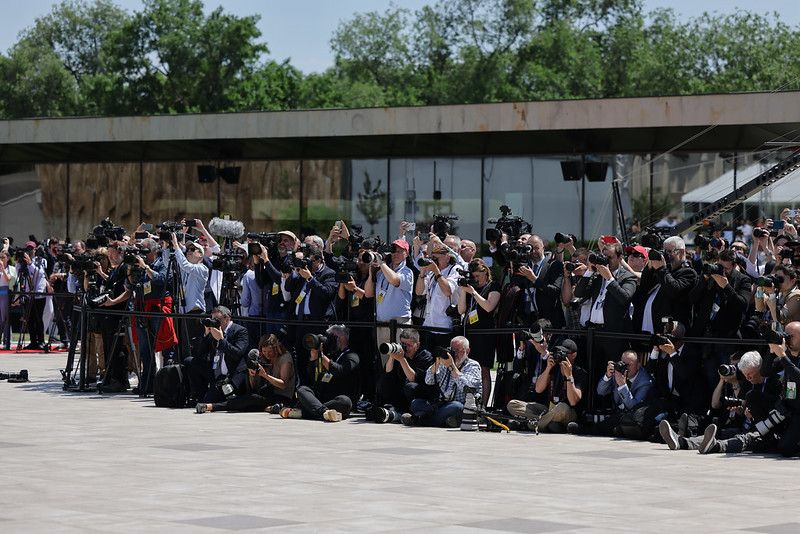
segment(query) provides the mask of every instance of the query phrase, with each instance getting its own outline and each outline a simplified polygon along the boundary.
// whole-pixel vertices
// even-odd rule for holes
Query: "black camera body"
[[[358,272],[358,265],[354,261],[347,260],[342,263],[339,270],[335,274],[335,281],[338,283],[348,283],[351,279],[356,280]]]
[[[624,375],[627,370],[627,365],[622,361],[617,361],[613,363],[613,364],[615,371],[620,373]]]
[[[221,324],[221,323],[220,319],[212,317],[208,317],[210,318],[205,318],[201,321],[204,327],[213,328],[220,328]]]
[[[724,275],[724,269],[721,264],[713,263],[705,263],[702,267],[702,273],[705,275]]]
[[[588,257],[589,263],[593,264],[593,268],[598,265],[609,266],[610,259],[607,255],[600,253],[591,253]]]
[[[650,345],[654,347],[667,344],[669,342],[673,342],[675,338],[674,334],[666,333],[664,334],[652,334],[650,340]]]
[[[316,334],[310,333],[303,336],[302,343],[306,350],[317,350],[322,346],[322,352],[326,354],[331,354],[336,351],[338,344],[338,340],[336,336],[332,334]]]
[[[215,258],[212,261],[212,268],[223,272],[224,273],[242,273],[247,271],[248,267],[242,263],[243,255],[239,254],[234,254],[214,253]]]
[[[721,364],[718,368],[718,373],[724,377],[728,377],[736,375],[738,371],[737,365],[731,364]]]
[[[517,341],[526,341],[531,340],[541,344],[544,340],[544,334],[540,325],[535,321],[528,330],[522,330],[516,333],[516,337]]]
[[[516,242],[521,234],[530,232],[532,228],[531,224],[519,216],[514,216],[510,208],[506,205],[500,206],[501,215],[500,219],[490,217],[487,221],[488,224],[494,224],[495,228],[487,228],[485,232],[486,241],[499,242],[502,238],[502,233],[506,233],[510,241]]]
[[[574,234],[564,233],[559,232],[554,235],[554,241],[558,244],[569,244],[572,240],[573,244],[577,242],[577,238]]]
[[[654,249],[650,249],[649,248],[647,258],[648,256],[648,260],[655,261],[659,261],[664,260],[664,255],[658,250]]]
[[[236,397],[235,388],[234,384],[229,377],[225,377],[216,382],[215,387],[225,396],[226,400],[230,400]]]
[[[451,347],[447,347],[437,346],[434,351],[436,359],[446,359],[449,355],[455,362],[455,356],[454,352]]]
[[[663,246],[665,239],[664,233],[666,229],[653,227],[646,227],[646,234],[641,236],[641,245],[647,248],[657,250],[663,250]]]
[[[550,353],[554,361],[557,365],[567,360],[567,352],[557,347]]]
[[[459,219],[459,217],[455,215],[438,215],[434,215],[433,229],[433,233],[438,236],[443,241],[450,232],[451,228],[450,221],[455,221]]]
[[[417,265],[420,267],[425,267],[430,266],[433,262],[433,260],[429,258],[421,257],[417,260]]]
[[[721,399],[721,403],[724,408],[729,408],[742,407],[744,404],[744,400],[734,397],[724,397]]]
[[[752,233],[753,237],[757,238],[766,237],[770,235],[770,231],[761,227],[757,227],[755,228],[754,228]]]
[[[762,276],[757,279],[757,286],[762,287],[776,287],[782,284],[785,280],[783,276],[775,274],[771,274]]]
[[[788,335],[784,332],[778,332],[774,330],[768,325],[761,325],[758,331],[759,335],[765,341],[770,344],[781,345],[786,339],[788,342]]]

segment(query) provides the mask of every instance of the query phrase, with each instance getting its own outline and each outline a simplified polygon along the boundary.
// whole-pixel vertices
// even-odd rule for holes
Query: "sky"
[[[241,16],[256,14],[262,15],[258,27],[262,32],[261,41],[266,43],[270,51],[269,57],[279,62],[289,58],[292,65],[305,73],[324,71],[334,63],[330,48],[330,38],[340,22],[348,20],[356,13],[375,11],[384,12],[391,4],[388,0],[253,0],[204,0],[206,11],[210,11],[222,4],[225,11]],[[724,14],[734,13],[738,5],[751,4],[744,9],[761,14],[777,12],[782,22],[796,27],[800,21],[800,11],[796,8],[797,0],[760,0],[754,8],[753,2],[740,0],[644,0],[645,12],[660,7],[672,7],[682,20],[698,16],[705,12]],[[15,43],[20,32],[33,25],[36,18],[49,13],[54,5],[60,3],[53,0],[26,0],[22,2],[3,2],[3,14],[0,18],[0,52],[5,53]],[[414,11],[427,4],[434,4],[436,0],[396,0],[396,4]],[[141,10],[142,0],[114,0],[115,4],[130,12]]]

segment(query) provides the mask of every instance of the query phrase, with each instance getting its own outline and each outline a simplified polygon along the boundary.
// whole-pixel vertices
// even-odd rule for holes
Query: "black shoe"
[[[404,413],[401,418],[402,424],[408,426],[415,426],[419,424],[419,417],[410,413]]]
[[[461,422],[459,417],[451,415],[446,418],[444,424],[445,428],[457,428],[461,426]]]
[[[567,433],[572,434],[576,434],[574,435],[580,434],[580,426],[577,422],[573,421],[567,424]]]

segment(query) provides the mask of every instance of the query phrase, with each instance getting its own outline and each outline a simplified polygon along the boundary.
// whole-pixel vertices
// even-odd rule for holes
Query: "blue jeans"
[[[419,417],[420,423],[424,426],[446,427],[446,421],[448,417],[453,416],[458,423],[460,423],[464,406],[461,402],[451,401],[444,403],[432,403],[426,399],[418,398],[412,401],[410,408],[412,414]]]

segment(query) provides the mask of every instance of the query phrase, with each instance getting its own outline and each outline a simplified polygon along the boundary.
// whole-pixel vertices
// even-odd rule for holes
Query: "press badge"
[[[474,324],[479,321],[478,320],[478,314],[477,309],[475,309],[469,312],[469,324]]]
[[[295,300],[296,305],[297,304],[299,304],[302,302],[306,295],[306,291],[304,289],[298,296]]]
[[[358,296],[354,293],[353,293],[351,297],[351,307],[358,307],[360,304],[360,300]]]
[[[145,295],[149,294],[152,290],[151,282],[149,281],[143,285],[143,294]]]
[[[272,289],[271,292],[272,295],[278,295],[279,291],[279,286],[277,283],[273,283]]]
[[[328,383],[332,380],[333,376],[331,373],[327,372],[322,376],[322,377],[321,381],[324,383]]]
[[[716,303],[715,302],[712,306],[711,311],[711,318],[713,319],[715,315],[719,312],[720,308],[720,305]]]
[[[786,397],[787,400],[792,400],[796,399],[797,393],[796,383],[792,381],[788,381],[790,382],[787,382]]]
[[[212,365],[212,370],[216,370],[219,366],[220,360],[220,355],[218,354],[216,354]]]
[[[376,301],[378,305],[381,305],[385,297],[386,293],[385,289],[384,291],[379,292],[377,296],[376,297]]]

